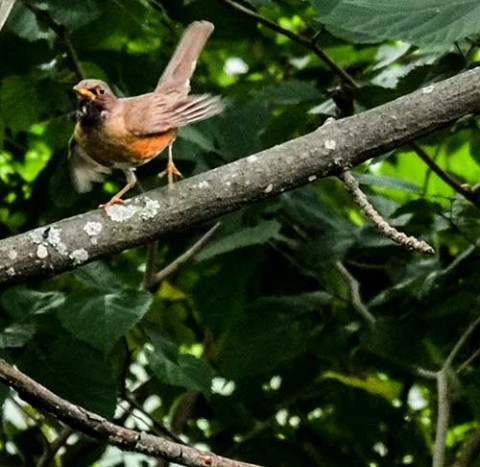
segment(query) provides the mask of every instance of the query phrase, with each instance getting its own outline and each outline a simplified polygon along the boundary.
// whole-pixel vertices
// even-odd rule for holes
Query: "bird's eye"
[[[99,88],[99,92],[100,94],[104,94],[105,92],[105,90],[101,88]]]

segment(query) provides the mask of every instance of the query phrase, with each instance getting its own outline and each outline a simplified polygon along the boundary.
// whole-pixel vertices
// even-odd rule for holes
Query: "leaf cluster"
[[[217,453],[265,465],[386,466],[431,464],[436,402],[435,383],[419,376],[418,369],[438,370],[464,330],[479,315],[478,207],[467,201],[428,168],[411,147],[403,147],[359,167],[356,175],[372,203],[393,226],[431,242],[438,253],[427,259],[394,245],[364,219],[338,179],[322,180],[224,217],[220,231],[195,259],[151,293],[141,290],[146,251],[138,248],[44,281],[2,290],[0,297],[0,356],[67,400],[137,429],[156,431],[159,425]],[[66,157],[76,103],[71,88],[83,75],[107,80],[118,95],[134,95],[152,90],[186,24],[201,18],[215,22],[215,33],[202,54],[192,82],[193,92],[222,94],[229,102],[223,115],[180,131],[174,150],[177,166],[187,177],[310,132],[331,117],[339,118],[363,111],[473,67],[479,59],[478,44],[480,9],[475,2],[416,0],[389,3],[372,0],[258,0],[234,2],[269,20],[260,24],[226,0],[26,0],[18,3],[0,35],[0,230],[3,238],[98,206],[124,183],[119,173],[87,195],[76,195],[69,181]],[[22,402],[4,387],[0,455],[0,465],[36,465],[61,431],[60,424]],[[447,458],[453,462],[479,424],[478,330],[455,360],[456,385],[453,390],[451,422],[447,440]],[[475,116],[417,142],[437,164],[463,184],[475,185],[480,178],[479,133]],[[78,435],[57,456],[58,465],[155,465],[153,460],[137,454],[125,454]],[[169,264],[203,233],[199,229],[160,238],[158,268]],[[163,155],[137,172],[145,189],[156,186],[165,162]],[[314,50],[321,49],[359,85],[352,88]],[[309,48],[268,26],[268,21],[309,41]],[[375,318],[374,326],[365,321],[358,307],[363,307]]]

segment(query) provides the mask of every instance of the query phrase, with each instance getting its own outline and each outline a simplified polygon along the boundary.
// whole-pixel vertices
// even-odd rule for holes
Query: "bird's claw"
[[[179,177],[180,178],[184,178],[182,174],[176,167],[174,163],[168,163],[166,169],[159,173],[158,177],[162,178],[163,177],[170,174],[173,176]]]
[[[167,175],[168,182],[168,186],[169,190],[173,190],[174,186],[174,177],[183,178],[183,176],[180,171],[176,168],[175,164],[171,161],[169,161],[165,170],[158,174],[159,177],[163,177]]]
[[[123,204],[124,202],[124,200],[118,197],[119,198],[115,197],[111,199],[111,200],[104,204],[100,204],[99,207],[100,209],[104,209],[105,210],[110,207],[117,204]]]

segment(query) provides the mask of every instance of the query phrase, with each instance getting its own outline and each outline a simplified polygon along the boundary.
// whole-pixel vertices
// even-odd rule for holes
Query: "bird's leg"
[[[127,184],[106,203],[99,205],[99,208],[105,209],[115,204],[123,203],[122,196],[134,187],[137,183],[137,179],[134,172],[135,169],[131,168],[123,170],[126,177]]]
[[[167,175],[169,189],[173,188],[174,176],[178,177],[183,178],[183,176],[179,170],[176,167],[173,161],[173,150],[172,152],[173,144],[173,140],[168,147],[168,161],[167,166],[165,170],[158,174],[159,177],[163,177]]]

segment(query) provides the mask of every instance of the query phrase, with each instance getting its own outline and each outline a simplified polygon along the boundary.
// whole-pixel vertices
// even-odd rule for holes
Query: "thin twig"
[[[476,244],[472,244],[462,252],[456,256],[456,258],[446,267],[445,267],[441,273],[442,276],[446,276],[452,272],[474,252],[477,248]]]
[[[473,56],[477,50],[479,46],[479,41],[478,36],[475,40],[470,40],[470,45],[465,54],[464,55],[465,59],[468,64],[471,62]]]
[[[249,467],[253,465],[221,457],[215,454],[199,450],[139,431],[129,429],[111,422],[97,414],[69,402],[63,399],[10,365],[0,358],[0,381],[18,392],[21,397],[36,407],[54,416],[64,423],[90,436],[104,441],[121,449],[137,452],[153,456],[158,456],[185,466],[198,467],[212,466],[223,467]]]
[[[424,149],[420,147],[416,142],[412,142],[408,144],[412,149],[425,163],[435,174],[458,193],[477,207],[480,208],[480,200],[477,194],[470,188],[466,185],[462,184],[442,168],[428,155]]]
[[[459,457],[454,463],[451,467],[468,467],[473,466],[475,461],[480,457],[480,428],[478,428],[473,434],[470,438],[466,446],[463,451]]]
[[[187,445],[184,441],[158,422],[152,415],[145,411],[140,403],[130,394],[126,394],[124,398],[132,407],[134,409],[141,413],[144,416],[151,422],[153,429],[157,434],[165,436],[180,444]]]
[[[232,0],[221,0],[222,2],[270,29],[309,49],[311,51],[318,57],[338,76],[345,82],[354,88],[359,88],[358,83],[324,51],[317,46],[314,40],[305,37],[294,33],[282,27],[276,23],[260,15],[256,12],[247,7]]]
[[[153,282],[154,284],[156,273],[156,265],[158,254],[158,241],[155,241],[146,245],[146,255],[145,270],[143,278],[143,288],[146,290],[153,291],[158,287],[152,287]]]
[[[369,201],[365,194],[361,190],[357,181],[350,170],[345,170],[338,176],[344,183],[347,189],[351,194],[353,199],[364,215],[372,221],[378,229],[395,242],[411,250],[415,250],[421,253],[428,254],[434,254],[434,249],[427,243],[412,236],[409,236],[402,232],[400,232],[388,223],[373,206]]]
[[[191,417],[197,402],[200,398],[201,392],[194,390],[189,390],[182,394],[176,403],[174,412],[171,418],[172,431],[179,434],[183,431],[185,425]],[[155,467],[166,467],[170,465],[168,462],[163,459],[159,459],[155,465]]]
[[[57,453],[67,442],[69,437],[74,433],[73,429],[67,426],[63,428],[63,429],[53,443],[49,444],[41,457],[38,462],[36,467],[48,467],[55,457]]]
[[[24,421],[28,424],[26,420],[28,419],[32,421],[35,425],[41,425],[42,422],[41,415],[37,413],[33,414],[33,413],[27,411],[25,407],[14,397],[10,397],[9,399],[12,404],[21,412],[25,415],[25,417]],[[43,432],[41,432],[42,436],[46,437],[45,436]],[[47,438],[45,438],[45,441],[48,442]]]
[[[197,403],[201,397],[201,392],[197,390],[188,390],[180,397],[171,416],[171,431],[177,435],[181,434],[184,430],[186,424],[193,416]],[[213,337],[211,332],[207,330],[203,342],[203,346],[202,359],[208,362],[211,358],[213,346]],[[155,467],[166,467],[170,464],[161,459],[156,463]]]
[[[52,18],[48,12],[25,0],[26,7],[32,11],[36,17],[54,32],[63,46],[72,64],[76,80],[80,81],[86,78],[87,76],[79,59],[75,49],[72,43],[66,27]]]
[[[375,318],[370,312],[367,307],[363,302],[360,293],[359,285],[358,281],[354,278],[345,266],[338,260],[335,264],[337,269],[342,276],[349,288],[351,303],[353,307],[357,312],[369,326],[371,328],[373,328],[376,322]]]
[[[222,222],[217,222],[214,226],[207,231],[196,243],[163,269],[155,274],[145,286],[145,288],[151,292],[155,291],[165,279],[178,271],[183,266],[194,258],[206,245],[220,226]]]
[[[443,369],[448,369],[452,367],[453,361],[456,357],[471,335],[480,324],[480,316],[475,320],[470,325],[461,336],[452,350],[445,361],[444,366],[443,364]]]
[[[175,411],[172,416],[171,426],[174,433],[178,434],[182,433],[187,422],[191,418],[195,406],[201,395],[201,391],[191,390],[185,392],[181,400],[178,404]],[[203,340],[203,351],[201,357],[204,361],[208,362],[212,359],[213,343],[213,334],[208,330],[206,330]]]
[[[437,389],[438,407],[436,429],[432,467],[444,467],[445,463],[446,437],[447,435],[450,410],[449,383],[450,374],[452,371],[453,362],[460,351],[480,323],[480,316],[470,324],[470,325],[460,337],[446,359],[441,369],[437,374]]]
[[[123,383],[121,391],[121,397],[130,405],[132,416],[134,416],[134,409],[135,409],[148,419],[151,423],[153,427],[152,431],[156,434],[166,436],[176,442],[181,444],[185,444],[182,440],[162,425],[153,417],[145,411],[140,403],[136,400],[134,395],[128,392],[126,382],[131,362],[132,353],[128,347],[128,342],[124,337],[123,341],[125,349],[126,349],[127,357],[124,363],[122,371],[122,379]],[[156,242],[147,245],[150,246],[154,246],[158,243]],[[142,422],[146,423],[143,419]]]
[[[432,467],[445,467],[445,451],[450,411],[450,400],[449,396],[448,371],[443,369],[437,373],[437,418],[435,439],[434,448]]]
[[[480,348],[479,348],[471,354],[463,363],[459,365],[457,369],[457,373],[459,373],[465,370],[474,360],[480,356]]]
[[[158,254],[158,240],[154,240],[154,241],[146,245],[146,253],[145,270],[142,283],[145,290],[149,290],[148,286],[154,278],[156,271],[156,265]],[[138,179],[135,187],[138,193],[144,194],[145,190],[141,183]]]
[[[436,380],[438,372],[429,370],[416,366],[411,366],[411,369],[419,376],[426,379],[431,380]]]
[[[25,423],[29,426],[27,420],[31,420],[36,428],[38,428],[38,431],[41,437],[46,450],[50,450],[50,441],[47,436],[42,429],[43,418],[44,418],[41,414],[37,412],[33,413],[28,411],[27,410],[24,405],[19,402],[16,397],[10,397],[9,399],[12,404],[15,405],[18,410],[24,414],[25,418]]]
[[[133,352],[134,351],[130,350],[126,336],[123,336],[122,340],[122,344],[125,350],[126,355],[124,361],[122,362],[121,375],[121,380],[122,384],[120,390],[120,397],[124,398],[127,394],[127,379],[129,374],[130,368],[132,362]]]

